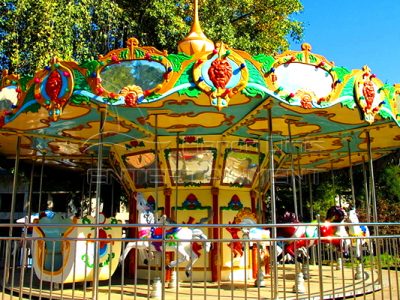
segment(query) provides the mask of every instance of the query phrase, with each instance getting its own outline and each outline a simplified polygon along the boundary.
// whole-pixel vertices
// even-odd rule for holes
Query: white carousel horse
[[[208,253],[211,247],[211,243],[203,240],[208,240],[207,237],[199,228],[178,227],[167,228],[162,226],[166,225],[167,217],[162,215],[161,220],[155,222],[155,218],[151,207],[148,206],[146,201],[141,193],[138,193],[137,200],[137,209],[139,213],[139,224],[143,224],[148,226],[139,227],[139,241],[131,242],[127,243],[122,255],[121,254],[120,263],[124,260],[128,254],[132,249],[144,250],[148,252],[162,252],[163,250],[173,252],[177,252],[177,259],[169,263],[166,267],[167,269],[176,267],[181,263],[187,261],[188,263],[185,269],[185,272],[188,277],[190,276],[193,264],[198,260],[200,253],[194,247],[195,244],[193,240],[204,241],[205,245],[205,251]],[[164,242],[158,241],[150,241],[150,239],[163,239],[168,240]]]
[[[369,230],[367,226],[360,226],[358,217],[355,209],[350,209],[348,215],[347,222],[348,220],[349,235],[352,239],[351,240],[352,249],[351,253],[358,262],[354,276],[355,279],[365,279],[366,277],[365,273],[363,270],[362,258],[364,248],[368,254],[372,254],[373,250],[371,246],[371,241],[369,238],[370,234]]]
[[[242,236],[241,241],[235,241],[235,239],[239,239],[238,231],[233,228],[226,228],[228,232],[232,235],[233,241],[228,245],[234,252],[234,258],[240,257],[244,254],[242,246],[243,239],[248,239],[250,248],[252,248],[256,245],[257,246],[258,258],[262,263],[258,265],[257,278],[255,282],[255,285],[260,287],[265,286],[264,276],[264,272],[261,267],[261,265],[264,265],[266,273],[269,266],[269,251],[268,247],[271,246],[270,237],[270,230],[258,227],[256,214],[252,212],[250,208],[242,208],[237,214],[234,219],[232,223],[235,224],[245,225],[240,228],[242,232]]]
[[[347,221],[352,224],[348,224],[349,236],[355,238],[350,241],[355,252],[355,257],[360,259],[363,253],[363,249],[366,249],[368,254],[372,253],[372,247],[370,247],[370,239],[369,241],[370,234],[369,230],[367,226],[360,226],[359,223],[360,223],[355,209],[349,209]]]
[[[255,214],[248,208],[243,208],[235,217],[232,224],[240,224],[245,226],[241,228],[242,234],[242,238],[246,238],[250,240],[250,247],[258,243],[261,247],[261,249],[266,249],[266,247],[271,245],[270,241],[270,230],[258,227],[257,224],[257,219]],[[231,236],[235,239],[238,238],[237,233]],[[232,235],[231,229],[227,228],[227,229]]]

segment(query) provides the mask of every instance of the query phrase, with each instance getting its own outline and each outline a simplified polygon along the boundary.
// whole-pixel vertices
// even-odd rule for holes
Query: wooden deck
[[[130,279],[115,273],[111,281],[100,282],[96,293],[94,288],[87,283],[66,284],[52,287],[48,282],[40,282],[27,268],[24,278],[24,284],[21,288],[18,283],[20,278],[18,270],[13,272],[14,278],[13,286],[8,285],[7,290],[25,299],[29,298],[50,299],[146,299],[151,298],[184,300],[191,299],[274,299],[272,277],[268,276],[265,279],[266,287],[256,287],[253,280],[230,282],[182,282],[176,287],[168,289],[168,282],[164,285],[160,282],[160,291],[157,295],[153,290],[153,281]],[[295,280],[295,265],[290,265],[278,266],[278,293],[279,299],[340,299],[344,297],[352,297],[380,291],[382,286],[387,285],[387,277],[384,272],[381,280],[376,271],[365,269],[365,280],[354,280],[354,270],[347,268],[337,270],[332,266],[310,266],[309,272],[311,276],[304,281],[304,292],[294,292]],[[398,276],[395,285],[398,289]]]

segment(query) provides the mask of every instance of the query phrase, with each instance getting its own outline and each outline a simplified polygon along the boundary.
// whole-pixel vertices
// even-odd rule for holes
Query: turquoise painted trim
[[[353,96],[343,96],[341,97],[340,97],[334,101],[331,102],[331,106],[330,104],[329,107],[332,106],[333,106],[340,103],[348,100],[352,100],[354,101],[354,98]],[[356,103],[355,102],[354,103],[353,110],[356,107]],[[322,106],[325,107],[327,106]]]
[[[26,109],[30,106],[38,103],[37,101],[33,99],[34,100],[30,100],[23,105],[16,113],[11,116],[5,116],[5,123],[11,122],[13,120],[19,115]]]
[[[387,114],[391,116],[392,120],[399,126],[400,126],[400,121],[397,120],[395,115],[392,112],[392,111],[385,107],[382,107],[381,110],[382,110],[387,113]]]
[[[196,84],[194,83],[189,83],[191,82],[176,86],[169,90],[165,93],[160,96],[161,97],[155,98],[153,98],[147,102],[145,98],[141,103],[150,103],[155,102],[159,100],[175,93],[179,91],[180,90],[192,87],[196,87]]]
[[[91,99],[92,100],[99,102],[104,103],[111,106],[116,106],[125,105],[125,102],[123,97],[122,96],[116,101],[112,103],[111,103],[105,100],[109,98],[103,98],[105,97],[98,96],[90,92],[83,90],[76,90],[73,94],[85,96]],[[150,103],[155,102],[161,99],[173,94],[182,89],[185,89],[191,87],[196,87],[196,83],[186,83],[181,85],[180,85],[173,88],[169,90],[165,93],[156,98],[152,98],[150,101],[146,101],[145,97],[140,97],[139,100],[141,100],[140,103]]]
[[[268,88],[257,83],[248,83],[246,87],[250,87],[252,88],[259,89],[259,90],[264,92],[270,96],[271,96],[283,102],[285,102],[284,100],[279,97],[276,93],[268,89]]]
[[[90,92],[83,90],[77,90],[73,92],[73,94],[85,96],[91,99],[92,100],[104,103],[111,104],[107,102],[103,99],[107,99],[106,98],[99,96],[96,95]]]

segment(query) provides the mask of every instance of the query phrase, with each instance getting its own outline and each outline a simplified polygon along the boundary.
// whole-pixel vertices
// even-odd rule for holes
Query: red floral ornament
[[[253,139],[246,138],[245,140],[245,144],[252,145],[256,143]]]
[[[139,144],[140,143],[136,140],[134,140],[130,142],[130,145],[134,147],[137,147]]]
[[[185,136],[184,138],[184,142],[188,143],[192,143],[196,141],[196,137],[194,136]]]
[[[56,70],[49,75],[45,88],[45,91],[52,101],[57,101],[59,94],[61,90],[62,82],[60,73]]]
[[[362,89],[362,92],[365,98],[366,104],[367,104],[365,109],[367,110],[371,109],[375,96],[375,89],[373,84],[372,81],[366,81]]]

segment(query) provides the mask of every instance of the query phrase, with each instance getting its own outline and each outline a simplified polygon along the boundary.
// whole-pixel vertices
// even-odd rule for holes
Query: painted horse
[[[351,224],[348,224],[349,237],[355,237],[351,239],[351,244],[354,251],[355,257],[359,259],[363,254],[363,250],[365,249],[367,254],[371,254],[373,252],[370,246],[370,239],[369,241],[370,233],[368,227],[363,225],[359,225],[359,219],[357,213],[355,209],[350,209],[346,221]]]
[[[189,277],[191,274],[193,264],[198,260],[200,254],[199,249],[193,241],[194,240],[200,242],[200,240],[204,241],[206,252],[209,252],[211,246],[210,242],[205,241],[207,237],[200,229],[196,228],[171,226],[165,227],[168,222],[167,216],[162,216],[161,219],[156,221],[152,207],[149,206],[141,193],[137,193],[137,208],[139,215],[139,224],[146,225],[139,228],[138,233],[139,241],[129,242],[126,246],[120,259],[120,263],[124,260],[130,251],[135,248],[140,251],[153,252],[175,252],[178,256],[176,260],[170,262],[166,267],[168,269],[173,268],[184,262],[188,262],[185,269],[185,273]]]
[[[362,260],[364,253],[368,255],[373,253],[373,249],[371,246],[371,241],[369,238],[370,234],[369,230],[367,226],[359,225],[359,221],[356,210],[351,208],[348,213],[347,221],[348,223],[349,236],[351,237],[351,253],[357,261],[356,270],[354,274],[354,279],[365,279],[366,277],[365,273],[363,269]]]
[[[225,229],[230,233],[232,237],[232,241],[228,244],[228,246],[231,250],[234,258],[241,257],[242,257],[244,253],[243,248],[242,242],[240,242],[239,232],[241,232],[241,229],[237,227],[226,227]],[[228,223],[231,224],[231,222]]]
[[[228,224],[234,224],[243,225],[243,227],[229,227],[225,229],[232,235],[232,241],[227,245],[232,249],[234,258],[241,257],[244,253],[242,243],[244,239],[248,239],[250,248],[255,249],[254,246],[257,246],[258,259],[253,260],[252,270],[257,274],[255,285],[260,287],[265,286],[264,275],[261,265],[264,265],[265,273],[269,274],[269,260],[270,256],[269,251],[269,246],[271,246],[270,235],[270,229],[261,228],[257,223],[257,219],[256,214],[252,212],[250,208],[243,208],[235,215],[233,222]],[[240,239],[238,234],[241,230],[242,235]],[[257,265],[256,260],[260,260],[261,264]]]
[[[283,252],[289,254],[293,257],[301,260],[307,257],[308,249],[319,241],[319,237],[321,237],[321,243],[326,243],[335,246],[339,253],[343,253],[344,257],[348,255],[349,245],[348,235],[344,225],[344,222],[347,214],[345,210],[338,206],[333,206],[328,210],[325,222],[320,224],[319,227],[317,223],[308,225],[302,225],[295,214],[291,212],[286,212],[283,216],[278,219],[278,223],[288,223],[293,224],[293,226],[277,227],[277,236],[281,238],[297,238],[294,240],[284,243],[283,248]],[[338,225],[339,223],[343,223],[343,225]]]

